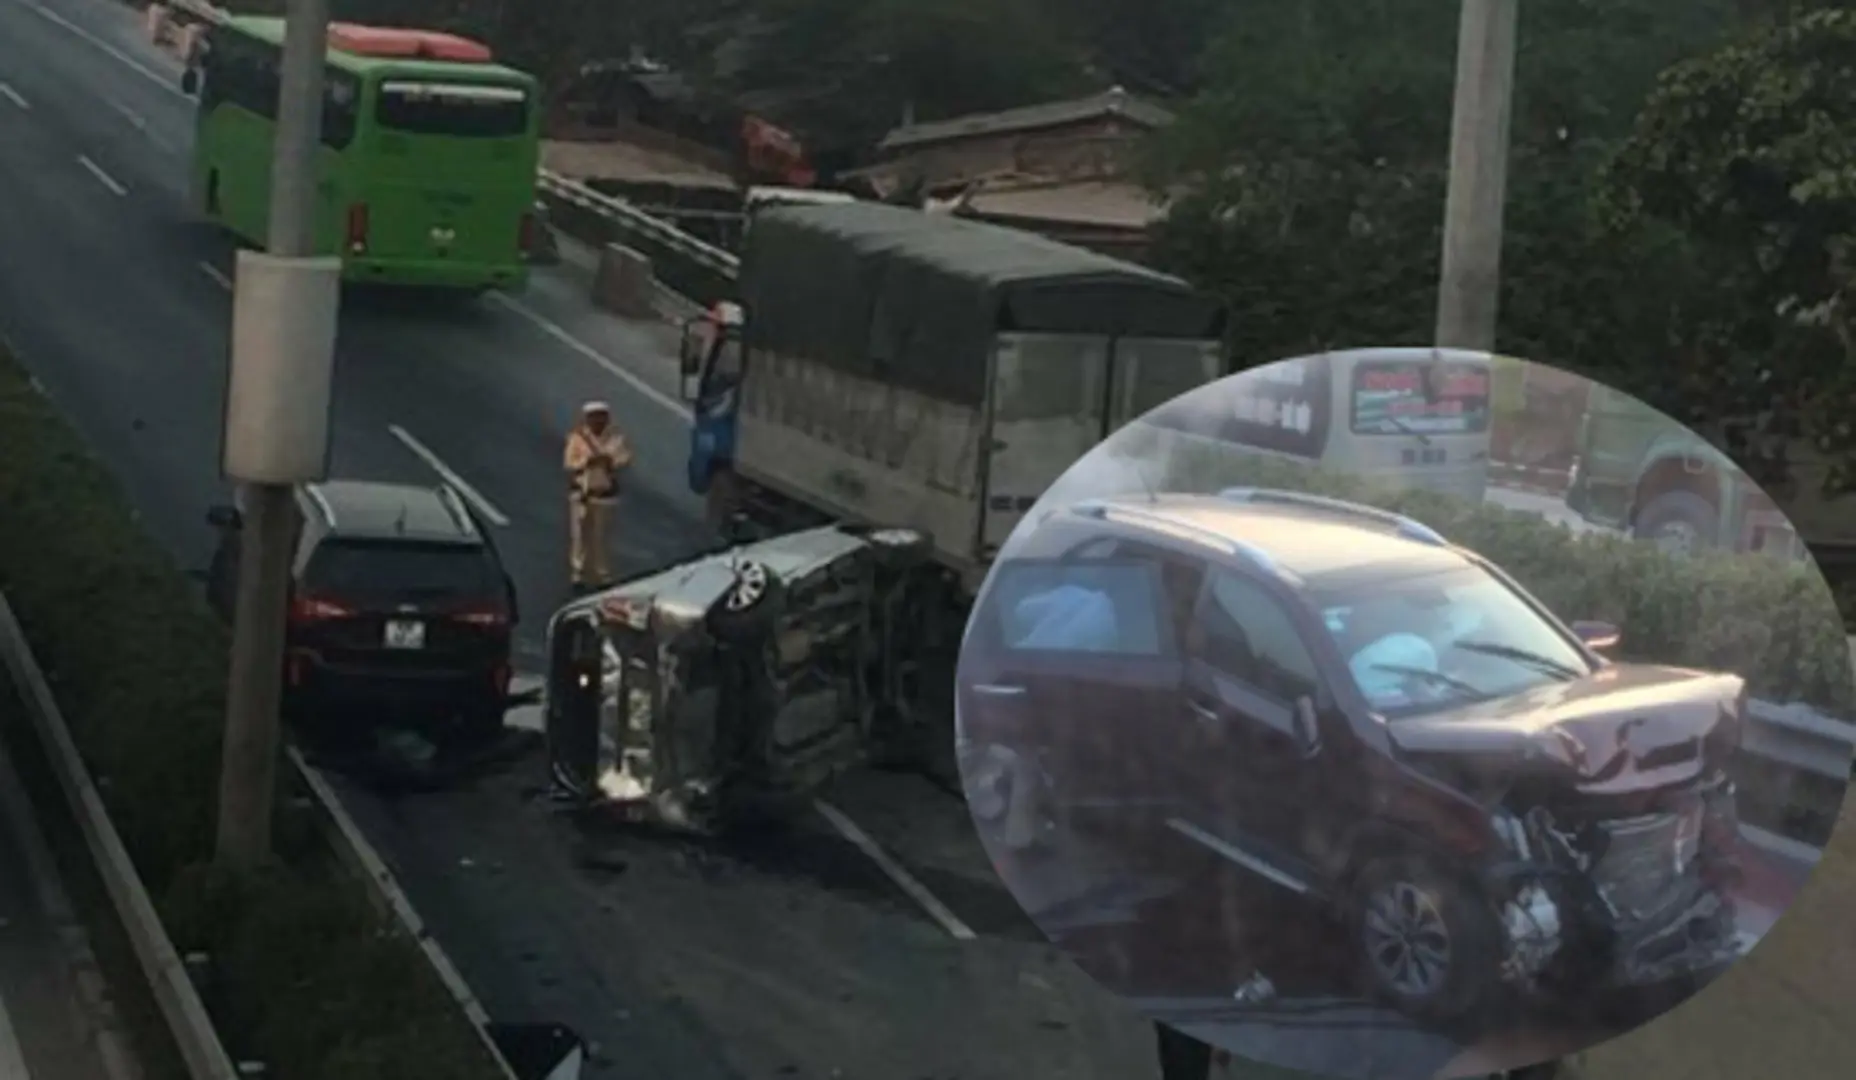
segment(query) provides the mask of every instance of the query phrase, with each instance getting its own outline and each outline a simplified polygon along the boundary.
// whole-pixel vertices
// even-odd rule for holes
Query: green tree
[[[909,115],[924,121],[1012,107],[1086,89],[1089,83],[1082,52],[1068,33],[1053,33],[1038,0],[758,0],[751,9],[753,32],[746,36],[745,55],[723,87],[733,95],[776,103],[771,110],[814,145],[867,147]]]
[[[1457,32],[1455,5],[1412,5],[1373,0],[1344,5],[1247,0],[1232,6],[1227,27],[1206,55],[1206,88],[1147,154],[1150,182],[1178,199],[1158,243],[1165,262],[1234,299],[1241,348],[1257,363],[1316,345],[1429,341],[1432,330]],[[1522,6],[1505,252],[1502,348],[1528,357],[1587,369],[1609,365],[1622,333],[1653,333],[1653,321],[1617,298],[1645,260],[1681,264],[1670,237],[1612,237],[1595,230],[1588,204],[1596,169],[1629,125],[1660,70],[1680,58],[1714,45],[1744,18],[1732,0],[1698,0],[1673,10],[1663,0],[1535,0]]]
[[[1673,229],[1692,239],[1692,255],[1713,286],[1684,309],[1674,335],[1685,360],[1665,394],[1680,414],[1730,418],[1730,448],[1782,469],[1788,449],[1801,437],[1838,462],[1831,481],[1838,490],[1856,489],[1856,429],[1856,197],[1856,13],[1836,5],[1813,5],[1821,9],[1669,70],[1644,108],[1632,134],[1606,169],[1600,205],[1613,238]],[[1652,357],[1667,377],[1670,365]]]

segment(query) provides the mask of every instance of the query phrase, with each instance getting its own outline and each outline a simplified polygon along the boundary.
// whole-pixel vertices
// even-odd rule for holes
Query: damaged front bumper
[[[1485,883],[1503,932],[1502,972],[1506,981],[1527,988],[1560,982],[1585,988],[1630,988],[1710,978],[1743,956],[1748,946],[1729,887],[1737,878],[1732,851],[1738,831],[1730,785],[1703,792],[1683,809],[1588,825],[1581,836],[1556,828],[1545,811],[1535,811],[1521,827],[1528,839],[1519,858],[1491,870]]]

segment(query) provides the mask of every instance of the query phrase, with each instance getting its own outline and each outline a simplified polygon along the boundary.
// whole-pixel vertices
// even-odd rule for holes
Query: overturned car
[[[908,751],[919,735],[915,659],[928,539],[915,531],[830,525],[732,547],[575,600],[556,613],[549,624],[544,717],[551,775],[558,797],[658,824],[699,829],[713,826],[737,793],[804,793],[855,762]]]

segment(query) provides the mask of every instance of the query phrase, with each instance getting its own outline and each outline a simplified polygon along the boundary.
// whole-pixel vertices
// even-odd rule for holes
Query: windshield
[[[382,128],[408,134],[479,138],[502,138],[523,135],[529,126],[529,94],[520,86],[392,80],[381,84],[375,115]]]
[[[1443,435],[1478,434],[1488,430],[1490,411],[1490,379],[1487,367],[1460,365],[1452,367],[1434,401],[1425,392],[1425,363],[1416,361],[1361,362],[1354,370],[1351,390],[1352,430],[1355,434],[1408,434]]]
[[[1381,582],[1316,593],[1327,630],[1338,644],[1356,684],[1375,710],[1390,719],[1438,711],[1469,702],[1510,695],[1549,683],[1584,676],[1593,670],[1584,655],[1508,586],[1480,568]]]

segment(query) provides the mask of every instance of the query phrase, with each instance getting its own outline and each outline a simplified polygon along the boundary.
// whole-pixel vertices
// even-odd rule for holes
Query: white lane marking
[[[388,425],[390,434],[424,462],[490,521],[500,527],[507,527],[511,521],[486,498],[453,470],[434,452],[406,430],[398,425]]]
[[[957,940],[975,940],[976,934],[911,874],[893,859],[842,811],[822,800],[814,800],[814,807],[824,817],[851,843],[866,855],[901,889],[919,904],[938,924]]]
[[[5,98],[20,109],[28,111],[31,107],[29,102],[14,88],[5,82],[0,82],[0,96]]]
[[[135,110],[112,99],[105,98],[106,103],[132,126],[159,149],[169,152],[174,151],[171,143],[149,126],[147,119]]]
[[[234,291],[234,283],[225,273],[211,263],[202,261],[196,264],[199,269],[215,283],[225,290],[229,292]]]
[[[0,1077],[4,1077],[8,1080],[31,1080],[31,1074],[24,1061],[23,1052],[3,1000],[0,1000]]]
[[[650,400],[685,419],[691,418],[691,410],[683,403],[651,386],[638,376],[572,335],[569,331],[516,299],[493,292],[488,298],[529,322],[541,331],[599,366]]]
[[[29,4],[25,5],[36,14],[75,35],[175,96],[191,100],[180,88],[176,80],[158,73],[141,62],[87,30],[41,5]]]
[[[147,124],[146,119],[132,109],[112,99],[105,99],[109,107],[125,118],[130,124],[140,130],[146,130]]]
[[[119,197],[126,196],[128,190],[124,186],[88,157],[80,154],[77,161],[107,189]]]

